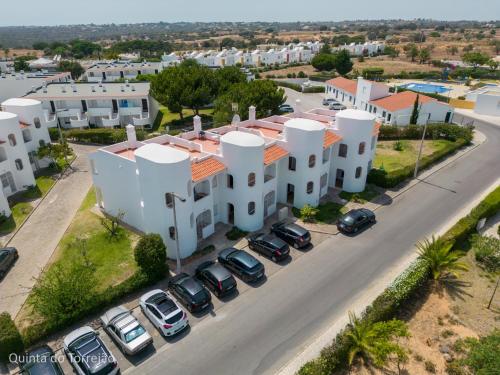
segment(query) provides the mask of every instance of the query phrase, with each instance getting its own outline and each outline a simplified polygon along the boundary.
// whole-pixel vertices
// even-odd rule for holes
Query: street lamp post
[[[73,168],[69,162],[67,156],[66,149],[64,145],[65,142],[64,142],[62,130],[60,125],[59,118],[57,115],[58,113],[67,112],[68,112],[68,109],[56,109],[55,114],[56,114],[57,126],[59,135],[59,139],[62,147],[63,147],[63,153],[66,164],[72,171],[73,169]]]
[[[177,224],[176,209],[175,200],[178,199],[182,202],[186,202],[186,199],[180,196],[173,192],[170,192],[173,198],[172,200],[173,204],[174,226],[175,233],[176,253],[176,273],[179,274],[181,270],[181,262],[179,249],[178,230]]]
[[[423,148],[423,144],[425,139],[426,131],[427,129],[428,119],[425,121],[423,133],[419,149],[418,157],[417,158],[414,173],[414,177],[415,179],[418,175],[419,162],[420,162],[422,152]]]

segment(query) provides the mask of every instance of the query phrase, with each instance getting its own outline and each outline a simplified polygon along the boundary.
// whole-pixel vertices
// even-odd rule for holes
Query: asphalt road
[[[335,236],[328,239],[269,278],[266,283],[236,298],[217,311],[216,315],[207,317],[193,328],[191,332],[173,345],[165,346],[141,365],[126,372],[141,374],[155,374],[159,373],[219,375],[272,374],[296,356],[305,345],[334,323],[336,316],[347,309],[352,298],[374,283],[396,263],[414,251],[413,245],[419,240],[438,230],[443,224],[452,219],[471,201],[500,176],[500,127],[476,124],[477,128],[487,136],[488,140],[480,146],[422,181],[398,197],[390,204],[377,210],[378,223],[355,237]]]

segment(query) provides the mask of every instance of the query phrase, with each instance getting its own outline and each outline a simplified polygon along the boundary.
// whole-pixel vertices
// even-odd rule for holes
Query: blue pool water
[[[400,87],[404,88],[423,93],[439,93],[437,94],[444,93],[450,91],[450,89],[445,87],[445,86],[433,84],[421,83],[410,83],[402,85]]]

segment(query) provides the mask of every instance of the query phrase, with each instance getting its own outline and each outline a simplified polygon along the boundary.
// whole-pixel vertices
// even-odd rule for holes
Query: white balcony
[[[121,116],[135,116],[142,115],[142,107],[122,107],[118,109],[120,117]]]
[[[142,114],[138,117],[133,117],[133,125],[136,126],[146,126],[151,125],[151,123],[150,118],[148,114],[144,115]]]
[[[102,125],[105,127],[112,127],[120,125],[120,119],[118,115],[116,115],[113,117],[110,113],[110,115],[102,117]]]
[[[112,110],[111,104],[109,107],[100,107],[88,108],[87,113],[88,116],[92,117],[107,116],[111,116]]]
[[[86,115],[81,115],[83,114],[79,113],[76,118],[72,117],[70,119],[70,127],[73,128],[77,128],[88,127],[89,125],[88,119]]]
[[[46,125],[50,128],[57,127],[57,116],[54,114],[49,114],[48,110],[44,110],[45,120]]]

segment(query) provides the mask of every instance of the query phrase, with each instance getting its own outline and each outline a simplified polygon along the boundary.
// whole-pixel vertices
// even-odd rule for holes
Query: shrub
[[[472,236],[472,240],[471,241],[476,261],[480,262],[489,272],[495,272],[500,270],[500,240],[494,237],[490,236],[481,236],[476,234]]]
[[[402,141],[400,140],[396,141],[393,145],[393,149],[396,151],[403,151],[404,149],[404,145]]]
[[[481,338],[479,340],[474,338],[469,338],[465,340],[466,346],[468,350],[463,362],[474,374],[498,374],[498,370],[500,369],[500,330],[496,329],[489,335]]]
[[[7,361],[11,353],[20,353],[24,350],[24,345],[20,334],[11,317],[8,313],[5,312],[0,314],[0,361]]]
[[[247,232],[242,230],[235,226],[232,229],[225,234],[226,238],[230,240],[237,240],[247,235],[249,233]]]
[[[56,142],[60,140],[59,133],[59,131],[57,127],[53,128],[48,128],[49,135],[50,139],[52,142]]]
[[[160,235],[156,234],[147,234],[142,236],[135,247],[134,252],[135,261],[145,274],[154,279],[154,278],[163,277],[166,273],[168,268],[166,264],[167,259],[166,252],[166,248]]]
[[[278,80],[274,81],[278,86],[285,87],[286,87],[298,92],[302,92],[302,87],[301,85],[285,81],[276,81]],[[324,92],[324,87],[323,90]]]
[[[311,205],[305,204],[300,210],[300,218],[305,222],[311,222],[315,221],[316,217],[319,212],[320,211],[316,208],[311,206]]]
[[[428,360],[424,362],[424,366],[426,371],[430,373],[436,373],[436,367],[434,363],[432,361]]]
[[[303,71],[299,71],[298,75],[297,73],[297,78],[306,78],[307,76]]]
[[[104,129],[99,128],[95,129],[74,129],[66,131],[65,132],[66,139],[76,142],[86,143],[103,144],[105,145],[117,143],[125,141],[127,138],[125,129]],[[145,140],[145,132],[141,130],[136,130],[137,140]]]
[[[323,93],[325,89],[324,88],[323,86],[311,86],[307,87],[304,87],[303,92],[306,93]]]

